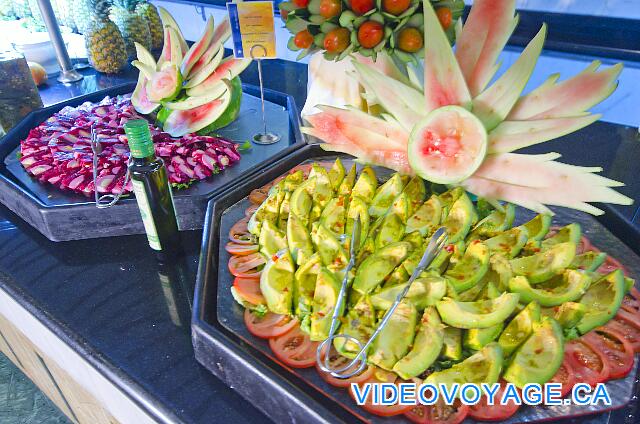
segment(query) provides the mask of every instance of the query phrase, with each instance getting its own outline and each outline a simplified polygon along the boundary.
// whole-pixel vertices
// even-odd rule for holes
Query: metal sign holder
[[[267,131],[264,96],[264,92],[261,61],[267,54],[267,50],[263,45],[257,44],[251,47],[250,52],[250,57],[257,62],[259,81],[260,93],[262,109],[263,133],[258,133],[253,136],[253,140],[256,144],[267,145],[276,143],[281,139],[280,135]],[[254,56],[254,51],[255,47],[263,49],[263,54],[259,57]]]

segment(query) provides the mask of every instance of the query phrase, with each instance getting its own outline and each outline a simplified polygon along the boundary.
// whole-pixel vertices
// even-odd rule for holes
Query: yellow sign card
[[[238,3],[226,3],[231,24],[234,50],[234,54],[236,58],[276,58],[276,45],[274,19],[274,9],[273,2],[269,1],[246,1]]]

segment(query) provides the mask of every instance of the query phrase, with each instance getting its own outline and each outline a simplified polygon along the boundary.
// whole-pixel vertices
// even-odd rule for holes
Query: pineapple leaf
[[[429,0],[423,0],[424,18],[424,64],[424,94],[426,102],[426,113],[443,106],[450,105],[458,105],[468,108],[471,103],[471,97],[462,73],[443,29]]]
[[[542,49],[546,35],[546,24],[543,24],[537,35],[532,39],[512,66],[488,88],[479,95],[473,101],[473,112],[484,124],[487,130],[491,130],[504,120],[518,99],[531,75]]]
[[[518,18],[515,14],[515,0],[497,0],[480,2],[472,8],[460,34],[457,38],[455,55],[468,86],[472,96],[476,96],[484,90],[495,74],[499,67],[496,63],[499,56],[518,23]]]

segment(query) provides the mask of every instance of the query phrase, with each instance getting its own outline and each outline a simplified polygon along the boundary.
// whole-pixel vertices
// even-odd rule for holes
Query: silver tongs
[[[131,155],[127,163],[127,168],[121,192],[115,195],[110,193],[101,196],[98,191],[98,184],[97,186],[98,174],[99,156],[102,152],[102,147],[98,139],[98,135],[94,124],[91,124],[91,135],[90,142],[93,155],[93,160],[92,164],[95,201],[96,207],[100,209],[108,208],[115,205],[123,195],[125,187],[129,183],[130,175],[129,166],[131,162]]]
[[[388,322],[400,303],[407,294],[412,284],[433,261],[447,243],[446,229],[442,226],[433,234],[425,251],[419,263],[413,272],[402,292],[398,294],[394,302],[384,315],[380,323],[370,338],[364,345],[355,337],[345,334],[334,334],[338,326],[342,303],[346,294],[348,274],[355,263],[355,247],[359,246],[360,226],[359,219],[355,220],[350,249],[351,257],[346,269],[340,292],[333,313],[329,336],[319,344],[316,354],[317,363],[322,370],[337,378],[347,379],[363,371],[367,364],[367,350]],[[354,358],[346,364],[337,368],[332,368],[329,362],[329,354],[333,341],[340,338],[345,339],[345,343],[352,340],[360,349]],[[322,352],[327,347],[324,357]],[[356,365],[354,370],[348,371]]]

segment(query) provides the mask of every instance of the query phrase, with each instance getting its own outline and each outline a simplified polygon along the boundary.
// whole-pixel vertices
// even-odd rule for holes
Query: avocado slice
[[[285,177],[282,189],[288,192],[293,192],[304,180],[304,174],[302,170],[298,170],[289,174]]]
[[[371,217],[377,218],[384,215],[391,206],[394,200],[404,189],[404,183],[399,173],[395,173],[383,184],[378,188],[372,200],[368,210]]]
[[[515,207],[512,203],[507,203],[502,210],[495,209],[487,216],[478,222],[469,237],[469,240],[491,238],[496,236],[502,232],[510,229],[515,217]]]
[[[433,275],[422,276],[416,279],[411,286],[405,298],[408,301],[412,302],[418,310],[422,310],[429,306],[435,305],[446,293],[446,282],[442,277]],[[389,308],[408,283],[404,283],[397,285],[384,288],[371,296],[371,301],[374,307],[379,310],[385,310]]]
[[[489,343],[494,341],[500,335],[504,328],[504,323],[501,322],[490,327],[465,330],[463,338],[463,344],[466,348],[474,350],[480,350]]]
[[[340,328],[338,333],[346,334],[354,337],[364,344],[370,338],[375,326],[375,310],[368,296],[364,295],[348,311],[344,321]],[[334,346],[339,353],[348,358],[354,358],[361,348],[351,340],[347,341],[343,338],[336,338],[334,341]]]
[[[376,179],[375,172],[369,167],[365,167],[356,181],[352,189],[351,194],[352,199],[356,196],[360,196],[367,204],[371,202],[378,186],[377,177]]]
[[[532,301],[510,321],[500,336],[498,342],[502,348],[505,357],[510,356],[530,335],[533,331],[534,324],[539,322],[541,318],[541,310],[539,305],[536,301]]]
[[[587,310],[586,306],[577,302],[566,302],[556,307],[550,308],[545,308],[543,311],[543,315],[552,317],[565,329],[570,329],[576,326],[583,318]]]
[[[496,253],[491,255],[489,262],[489,270],[485,275],[484,280],[494,282],[499,291],[506,291],[510,280],[513,276],[513,272],[509,260],[504,255]]]
[[[360,237],[360,244],[363,246],[369,232],[369,224],[370,220],[367,203],[364,199],[358,196],[351,197],[347,214],[346,225],[346,233],[348,236],[348,240],[350,241],[355,219],[359,217],[361,230]]]
[[[403,227],[409,218],[410,214],[410,206],[411,202],[406,192],[402,192],[393,202],[388,212],[389,213],[395,213],[402,219]]]
[[[415,176],[407,183],[403,191],[406,195],[409,200],[409,206],[408,215],[410,216],[414,214],[417,210],[423,203],[426,195],[426,188],[423,179],[417,176]]]
[[[534,255],[510,260],[512,271],[517,275],[525,276],[531,284],[539,283],[547,280],[561,272],[570,265],[575,256],[576,248],[576,244],[572,242],[563,242],[550,247],[548,250],[540,252]]]
[[[526,228],[530,240],[542,240],[548,232],[551,224],[552,219],[551,215],[547,214],[538,214],[532,219],[524,224],[520,226]]]
[[[545,317],[540,324],[536,325],[532,334],[516,351],[503,376],[504,379],[520,388],[529,383],[543,384],[549,381],[555,374],[562,363],[564,355],[564,339],[561,326],[552,318]]]
[[[444,221],[448,215],[453,205],[465,192],[462,187],[455,187],[440,194],[439,193],[439,198],[442,208],[442,212],[441,221]]]
[[[368,358],[369,362],[382,368],[390,371],[398,360],[405,356],[414,340],[417,317],[417,311],[414,305],[409,302],[401,301],[384,328],[380,332],[378,336],[374,341],[371,348],[372,350]]]
[[[458,361],[462,359],[462,330],[454,327],[446,326],[444,329],[443,348],[442,349],[441,356],[445,359],[451,360]]]
[[[289,200],[289,207],[290,215],[292,214],[296,215],[305,226],[308,225],[310,211],[313,205],[312,198],[308,191],[313,190],[316,181],[314,177],[306,180],[293,191]]]
[[[285,232],[287,227],[287,222],[290,211],[290,199],[293,192],[285,191],[283,199],[280,205],[278,218],[277,223],[277,228]],[[261,235],[262,237],[262,230]]]
[[[561,243],[572,242],[577,245],[580,243],[581,235],[581,229],[580,225],[576,223],[573,223],[561,228],[552,236],[548,238],[541,240],[541,250],[544,251],[549,249]]]
[[[581,334],[585,334],[593,329],[606,323],[616,314],[622,303],[625,292],[625,284],[624,275],[622,271],[618,269],[593,282],[579,302],[585,306],[586,310],[585,314],[576,327]]]
[[[248,223],[248,229],[250,233],[259,236],[260,234],[262,222],[267,221],[278,222],[278,218],[280,209],[280,205],[284,197],[284,193],[280,187],[282,186],[273,186],[267,198],[258,208],[251,217]]]
[[[526,277],[522,276],[517,276],[511,279],[509,283],[509,291],[520,294],[520,299],[524,302],[536,301],[542,306],[550,307],[579,299],[587,290],[592,279],[587,275],[579,271],[567,269],[561,276],[555,277],[551,280],[543,284],[539,284],[535,288],[530,285]]]
[[[259,240],[260,252],[267,257],[270,257],[282,249],[288,246],[286,237],[284,232],[279,229],[272,221],[263,221],[261,227]]]
[[[332,316],[336,305],[338,296],[341,286],[341,282],[327,268],[321,267],[317,276],[312,305],[311,323],[310,330],[310,339],[313,341],[321,341],[327,338],[328,336],[332,320]],[[342,302],[341,309],[344,309],[344,302]]]
[[[357,173],[357,169],[354,163],[347,174],[346,174],[337,190],[337,195],[350,196],[351,192],[356,180]]]
[[[606,259],[607,254],[603,252],[588,251],[581,254],[575,256],[574,259],[568,268],[575,269],[579,269],[589,271],[595,271],[603,264]]]
[[[400,264],[399,266],[394,269],[394,270],[383,283],[382,288],[386,288],[406,283],[410,276],[404,267]]]
[[[398,242],[390,244],[370,255],[361,263],[356,272],[352,288],[356,291],[362,294],[366,294],[374,290],[409,254],[411,250],[411,244],[407,242]]]
[[[417,231],[413,231],[415,232],[408,233],[403,237],[402,241],[405,241],[411,243],[414,250],[422,250],[424,246],[424,240],[421,234]]]
[[[405,230],[408,233],[419,231],[422,236],[426,236],[434,231],[436,227],[440,222],[442,213],[442,208],[440,200],[438,196],[432,195],[429,199],[420,206],[408,219]]]
[[[345,176],[345,169],[339,157],[337,157],[331,168],[328,172],[328,174],[331,186],[334,191],[338,190]]]
[[[451,368],[430,374],[425,381],[425,383],[430,383],[440,387],[439,384],[444,384],[451,388],[451,385],[457,383],[461,385],[467,383],[478,384],[485,383],[491,385],[497,382],[499,378],[503,363],[502,351],[500,347],[497,343],[493,342],[488,344],[479,351],[469,357],[460,363],[454,364]]]
[[[334,272],[340,271],[347,265],[348,261],[347,255],[343,247],[331,231],[321,224],[319,224],[315,236],[316,249],[324,266]]]
[[[260,289],[265,299],[268,308],[271,312],[284,315],[290,314],[292,309],[294,271],[295,267],[292,257],[287,249],[283,249],[275,255],[269,258],[262,272],[260,280]]]
[[[472,287],[466,290],[459,293],[457,300],[464,302],[471,302],[478,299],[489,281],[487,279],[483,279]]]
[[[331,199],[324,208],[320,217],[320,224],[330,230],[334,235],[339,236],[345,232],[346,218],[346,211],[345,204],[347,199],[343,196],[339,196]]]
[[[321,262],[318,254],[314,253],[309,259],[298,268],[294,275],[294,284],[293,305],[295,314],[302,322],[306,316],[310,315],[311,311],[317,276],[321,267]]]
[[[483,277],[488,270],[489,266],[489,249],[486,244],[478,240],[474,240],[466,250],[461,260],[445,272],[444,276],[453,286],[458,293],[468,289],[476,285]]]
[[[477,214],[473,204],[468,196],[464,191],[460,196],[453,204],[446,218],[443,220],[442,225],[446,227],[450,243],[454,243],[461,240],[464,240],[471,228],[477,221]]]
[[[310,235],[302,220],[295,213],[291,212],[287,224],[287,239],[289,251],[298,265],[304,264],[313,253],[314,251]]]
[[[406,380],[417,376],[426,370],[438,357],[442,349],[444,341],[444,328],[435,307],[427,307],[424,312],[418,327],[416,336],[411,349],[408,354],[401,358],[393,367],[393,371],[397,373],[400,377]]]
[[[401,218],[397,213],[390,213],[384,217],[375,238],[375,250],[381,249],[385,246],[402,240],[405,233],[405,227]]]
[[[484,241],[492,253],[501,253],[505,255],[510,259],[516,257],[520,252],[528,240],[528,235],[525,227],[515,227],[511,229],[500,233]]]
[[[448,325],[464,329],[477,328],[487,328],[506,320],[511,314],[517,306],[519,299],[519,295],[515,293],[504,293],[497,298],[472,302],[460,302],[446,297],[435,304],[443,321]]]

